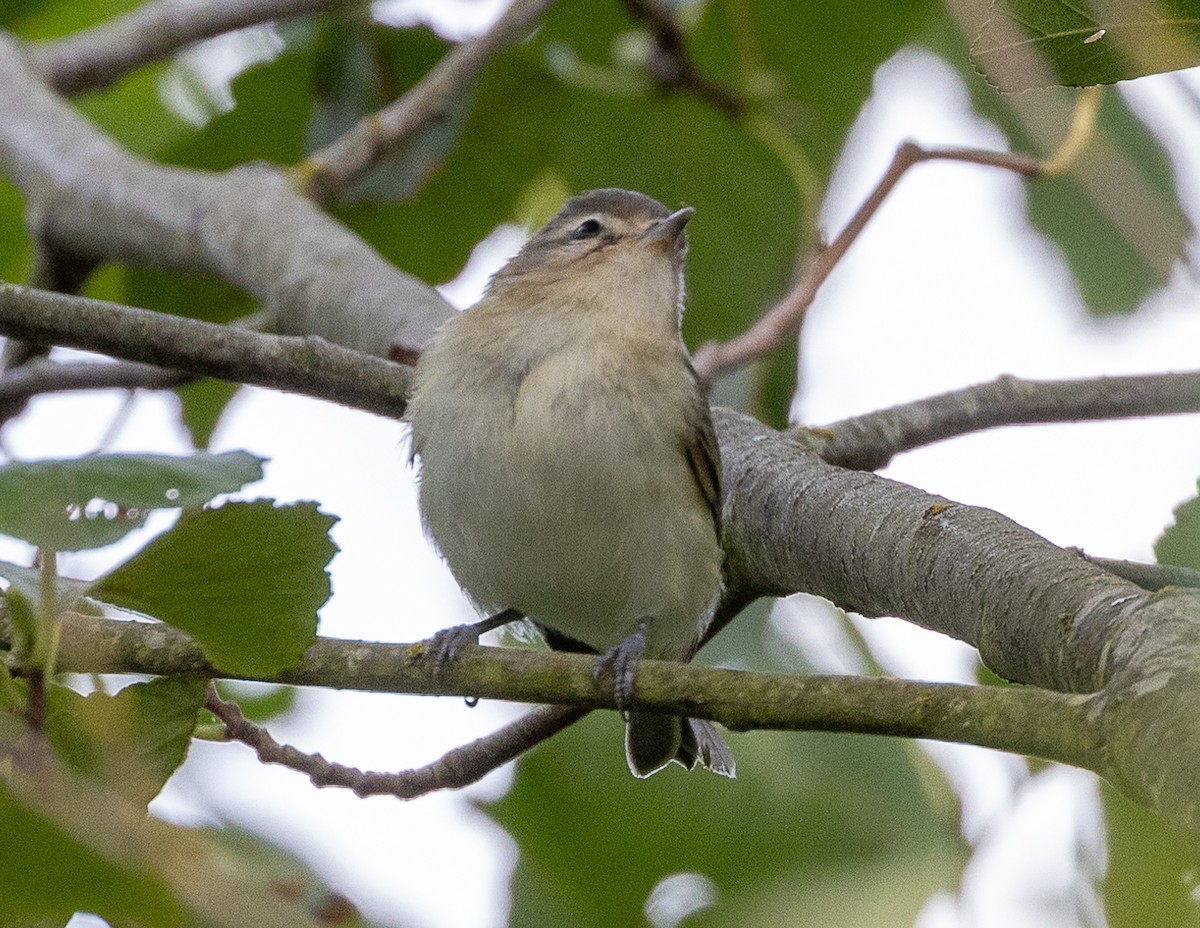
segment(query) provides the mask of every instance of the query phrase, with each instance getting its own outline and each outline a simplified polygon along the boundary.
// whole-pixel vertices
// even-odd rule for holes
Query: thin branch
[[[690,92],[736,122],[746,111],[745,101],[729,88],[713,80],[703,73],[689,53],[684,33],[672,9],[660,0],[622,0],[624,6],[634,18],[646,24],[655,41],[656,54],[646,65],[662,86]]]
[[[219,698],[211,684],[205,706],[225,724],[228,737],[252,748],[263,763],[281,765],[305,774],[315,786],[349,788],[358,796],[389,795],[406,801],[438,790],[463,788],[473,783],[579,719],[588,710],[546,706],[535,708],[521,718],[489,735],[454,749],[436,761],[423,767],[397,772],[371,772],[329,761],[318,753],[307,753],[276,741],[267,730],[246,720],[236,704]]]
[[[714,720],[734,730],[801,730],[919,737],[979,745],[1036,756],[1098,770],[1103,760],[1097,724],[1089,712],[1088,696],[1028,688],[975,686],[841,676],[800,676],[719,669],[644,659],[639,665],[631,707]],[[616,707],[611,683],[595,676],[592,656],[468,645],[435,672],[424,642],[409,645],[317,638],[297,669],[254,680],[375,692],[470,696],[589,709]],[[208,664],[197,645],[181,632],[157,623],[119,621],[65,613],[57,669],[85,673],[147,673],[159,675],[200,672],[210,676],[251,679],[248,675],[227,675]],[[494,756],[520,750],[531,738],[517,730],[481,750]],[[565,716],[537,720],[538,738],[547,736],[556,725],[570,723]],[[425,774],[434,779],[459,775],[446,769]]]
[[[813,431],[830,436],[819,452],[827,462],[854,469],[875,470],[885,466],[895,454],[957,436],[1006,425],[1102,420],[1200,412],[1200,371],[1057,381],[1029,381],[1010,376],[836,422]]]
[[[320,398],[396,418],[404,413],[408,369],[331,343],[317,337],[276,336],[84,298],[0,283],[0,331],[8,336],[113,354],[128,360],[239,383],[263,386]]]
[[[899,146],[887,171],[838,236],[814,258],[807,271],[791,292],[745,332],[726,342],[710,342],[700,346],[694,356],[694,366],[703,379],[710,382],[733,370],[766,356],[796,330],[820,288],[905,173],[916,164],[936,160],[953,161],[999,167],[1029,177],[1040,176],[1042,163],[1030,156],[972,149],[954,148],[926,149],[910,141]]]
[[[515,0],[511,7],[485,33],[450,50],[426,75],[403,96],[381,110],[364,118],[341,138],[313,154],[294,171],[299,187],[309,196],[322,203],[335,202],[345,189],[388,155],[407,144],[421,131],[446,116],[450,108],[488,63],[504,50],[526,38],[537,21],[556,0]]]
[[[10,404],[21,404],[34,396],[61,392],[108,389],[169,389],[191,380],[193,376],[151,365],[128,362],[86,362],[63,363],[39,359],[21,366],[0,378],[0,408]]]
[[[1104,569],[1149,591],[1158,591],[1171,587],[1200,589],[1200,570],[1171,564],[1149,563],[1107,558],[1090,555],[1079,549],[1072,549],[1077,551],[1080,557]]]
[[[162,59],[195,42],[248,26],[328,11],[351,5],[356,0],[158,0],[119,17],[61,39],[32,46],[29,51],[34,65],[60,93],[69,94],[106,87],[139,66]]]

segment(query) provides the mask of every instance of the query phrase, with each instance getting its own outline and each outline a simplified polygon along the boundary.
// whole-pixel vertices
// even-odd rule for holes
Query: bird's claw
[[[613,690],[616,707],[623,712],[632,702],[636,669],[645,651],[649,620],[643,620],[635,631],[615,646],[602,654],[597,659],[593,671],[594,678],[599,679],[611,672],[613,678]]]

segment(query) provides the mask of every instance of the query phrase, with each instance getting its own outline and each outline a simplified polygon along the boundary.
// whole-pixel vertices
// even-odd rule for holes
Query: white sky
[[[795,407],[798,420],[815,424],[1010,373],[1045,378],[1196,368],[1200,332],[1195,286],[1181,275],[1136,318],[1097,323],[1085,315],[1052,250],[1023,220],[1021,182],[1001,171],[935,163],[919,167],[906,178],[833,276],[811,311],[802,348],[803,392]],[[261,766],[240,746],[199,744],[154,808],[164,817],[187,822],[220,820],[248,823],[297,852],[372,917],[388,924],[492,928],[506,921],[507,883],[517,851],[510,839],[470,805],[471,797],[500,795],[510,780],[502,770],[475,789],[403,803],[314,789],[297,773]],[[472,617],[447,571],[421,538],[401,425],[314,401],[249,389],[221,426],[214,450],[244,448],[271,459],[265,480],[249,494],[318,501],[342,519],[335,530],[334,597],[321,614],[323,634],[407,642]],[[886,474],[962,501],[996,508],[1052,540],[1102,555],[1146,559],[1175,506],[1195,493],[1200,467],[1200,415],[1138,422],[1005,429],[944,443],[899,457]],[[966,836],[980,843],[960,897],[932,899],[919,923],[924,928],[1026,924],[1092,924],[1075,862],[1096,855],[1098,811],[1092,778],[1075,770],[1049,770],[1014,793],[1021,764],[1013,758],[959,746],[934,746],[933,753],[964,797]],[[468,710],[461,701],[304,691],[296,717],[271,725],[276,737],[345,763],[384,771],[421,764],[511,718],[512,709],[487,703]],[[997,131],[971,114],[965,93],[950,69],[923,52],[904,52],[882,68],[822,214],[828,230],[835,231],[878,178],[900,140],[996,147],[1005,144]],[[78,453],[95,447],[120,400],[102,395],[42,399],[4,434],[8,446],[25,457]],[[895,621],[858,622],[886,667],[927,679],[965,679],[973,663],[970,648]],[[835,620],[797,599],[778,607],[776,621],[798,635],[820,666],[842,670],[848,660]],[[141,397],[114,450],[183,450],[170,398]],[[1161,78],[1135,84],[1131,94],[1169,117],[1174,89]],[[1176,141],[1182,166],[1200,163],[1194,121]],[[83,556],[64,566],[84,573],[100,565]],[[487,267],[454,297],[479,288]],[[511,232],[496,249],[511,250]]]

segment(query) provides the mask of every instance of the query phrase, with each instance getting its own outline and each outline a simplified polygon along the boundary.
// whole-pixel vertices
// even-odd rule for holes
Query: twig
[[[404,412],[408,369],[331,343],[317,337],[276,336],[84,298],[0,283],[0,332],[10,336],[112,354],[130,360],[241,383],[269,387],[325,399],[388,416],[400,416]]]
[[[61,39],[31,47],[30,52],[34,65],[59,92],[69,94],[107,86],[138,67],[163,58],[195,42],[251,25],[327,11],[350,5],[354,0],[158,0],[119,17]]]
[[[348,186],[387,156],[409,142],[421,131],[446,115],[450,106],[491,60],[508,47],[524,39],[541,16],[556,0],[516,0],[487,32],[453,48],[406,94],[378,112],[366,117],[340,138],[312,155],[294,170],[297,186],[309,196],[322,203],[334,203]]]
[[[1081,549],[1075,548],[1080,557],[1144,589],[1155,592],[1171,586],[1195,589],[1200,588],[1200,570],[1170,564],[1148,563],[1098,557],[1088,554]]]
[[[189,375],[151,365],[128,362],[111,363],[89,362],[61,363],[43,359],[38,359],[21,366],[0,378],[0,406],[23,403],[34,396],[60,392],[108,389],[168,389],[194,379]]]
[[[1200,412],[1200,371],[1057,381],[1029,381],[1006,375],[988,382],[836,422],[814,431],[831,435],[819,452],[827,462],[854,469],[874,470],[886,465],[895,454],[960,435],[1005,425],[1085,421]]]
[[[689,91],[734,121],[740,119],[746,111],[745,101],[729,88],[711,79],[701,71],[688,51],[683,31],[673,11],[659,0],[621,0],[632,17],[646,24],[654,38],[657,55],[648,62],[648,68],[662,86]]]
[[[890,193],[909,168],[926,161],[943,160],[995,166],[1034,178],[1041,173],[1041,162],[1031,156],[960,148],[926,149],[909,140],[899,146],[888,169],[874,189],[836,238],[814,258],[807,271],[790,293],[747,331],[726,342],[710,342],[700,346],[694,356],[694,366],[704,380],[711,382],[724,374],[767,355],[797,328],[820,288]]]
[[[366,771],[326,760],[320,753],[307,753],[276,741],[267,730],[246,720],[236,704],[221,699],[210,683],[206,707],[224,723],[228,737],[252,747],[263,763],[278,764],[305,774],[316,787],[346,787],[359,796],[388,795],[407,800],[438,790],[462,788],[473,783],[574,722],[588,712],[582,709],[546,706],[535,708],[521,718],[491,734],[454,749],[432,763],[421,767],[393,773]]]

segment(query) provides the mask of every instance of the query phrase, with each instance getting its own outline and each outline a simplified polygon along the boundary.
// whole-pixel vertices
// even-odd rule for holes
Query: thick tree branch
[[[12,337],[113,354],[124,359],[195,374],[300,393],[395,417],[403,414],[408,383],[408,368],[332,344],[318,337],[278,336],[153,312],[87,298],[58,294],[0,282],[0,332]],[[159,371],[166,378],[172,371]]]
[[[156,165],[127,153],[84,120],[34,74],[19,43],[0,32],[0,172],[25,194],[33,235],[84,258],[213,274],[261,298],[277,332],[315,336],[380,357],[414,356],[452,310],[431,287],[395,268],[355,235],[290,188],[274,170],[260,166],[241,168],[218,175]]]
[[[1152,594],[1029,532],[996,512],[959,504],[868,473],[842,470],[822,462],[799,432],[778,433],[748,417],[723,409],[715,411],[727,495],[725,544],[734,587],[763,593],[814,592],[865,615],[896,615],[975,645],[988,665],[1008,679],[1061,691],[1097,692],[1088,705],[1103,728],[1104,773],[1127,792],[1153,805],[1200,844],[1200,769],[1193,761],[1200,731],[1200,594],[1171,589]]]
[[[832,434],[820,453],[827,462],[854,469],[875,470],[885,466],[895,454],[959,435],[1005,425],[1085,421],[1200,412],[1200,371],[1058,381],[1029,381],[1010,376],[837,422],[816,430]]]
[[[526,38],[538,20],[556,0],[516,0],[487,32],[450,50],[426,76],[402,97],[383,109],[365,118],[338,140],[315,153],[295,170],[301,188],[318,202],[329,203],[336,201],[347,187],[389,154],[401,148],[427,127],[445,117],[454,101],[461,96],[489,62],[504,50]]]
[[[30,50],[31,62],[60,93],[69,94],[106,87],[137,67],[163,58],[195,42],[248,26],[347,7],[354,0],[157,0],[126,14],[61,39],[33,46]]]

